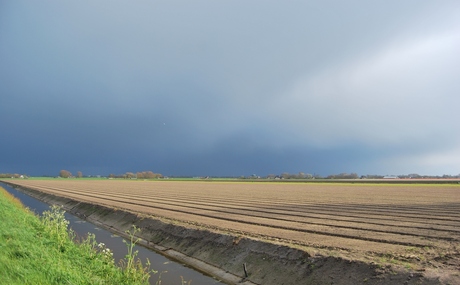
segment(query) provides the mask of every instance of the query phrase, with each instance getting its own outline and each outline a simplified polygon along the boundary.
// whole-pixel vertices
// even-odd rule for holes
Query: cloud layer
[[[121,1],[64,3],[57,1],[15,1],[0,4],[0,95],[0,120],[8,123],[3,130],[0,145],[5,154],[0,164],[0,172],[28,172],[36,175],[57,173],[61,168],[102,173],[151,170],[169,175],[239,175],[299,172],[326,174],[345,172],[396,174],[401,173],[460,174],[458,121],[460,58],[460,5],[455,1],[445,1],[441,4],[428,1],[388,1],[381,5],[364,1],[319,1],[279,3],[275,1],[246,2],[178,1],[173,2],[143,1],[135,5]]]

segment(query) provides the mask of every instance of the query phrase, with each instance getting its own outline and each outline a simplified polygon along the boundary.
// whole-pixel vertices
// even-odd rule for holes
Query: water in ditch
[[[159,272],[158,274],[151,276],[150,284],[154,284],[158,281],[159,273],[161,272],[161,284],[175,285],[194,284],[198,285],[225,284],[211,277],[194,270],[184,265],[171,260],[164,256],[144,247],[135,245],[135,250],[138,250],[138,256],[144,263],[148,257],[151,263],[151,268]],[[83,220],[66,212],[65,217],[70,222],[70,226],[78,236],[85,237],[89,233],[95,233],[97,242],[103,242],[113,253],[116,264],[126,255],[127,249],[122,238],[104,229],[100,228],[95,225]],[[22,201],[23,205],[34,211],[36,214],[40,215],[45,211],[50,209],[49,205],[15,189],[1,182],[0,186]]]

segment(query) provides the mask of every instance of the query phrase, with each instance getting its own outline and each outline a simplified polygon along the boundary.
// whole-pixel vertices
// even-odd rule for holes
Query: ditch
[[[159,273],[151,275],[150,284],[156,284],[161,272],[161,284],[201,284],[203,285],[226,284],[213,278],[166,257],[142,246],[136,245],[134,249],[138,251],[138,256],[145,264],[147,257],[151,263],[151,268]],[[91,223],[74,216],[66,212],[65,217],[70,222],[69,227],[79,236],[85,238],[89,232],[96,235],[96,240],[100,243],[104,243],[112,251],[116,264],[126,256],[127,248],[123,242],[123,238]],[[0,182],[0,186],[20,200],[25,207],[27,207],[38,215],[41,215],[44,211],[49,210],[49,205],[17,190],[6,184]]]

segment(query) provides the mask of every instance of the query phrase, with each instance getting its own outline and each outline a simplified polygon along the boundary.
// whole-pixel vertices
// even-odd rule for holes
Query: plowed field
[[[117,180],[95,181],[55,179],[57,180],[16,180],[7,182],[56,195],[180,221],[213,229],[217,229],[266,239],[287,241],[291,243],[321,248],[337,248],[355,251],[382,252],[395,252],[408,247],[447,250],[458,247],[460,239],[460,185],[403,185],[283,183],[210,182],[180,181],[127,181]]]

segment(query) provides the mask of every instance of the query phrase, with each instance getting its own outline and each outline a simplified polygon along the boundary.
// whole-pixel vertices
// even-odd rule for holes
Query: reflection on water
[[[144,263],[148,257],[151,263],[151,268],[159,272],[163,272],[161,276],[161,282],[164,284],[182,284],[181,276],[187,284],[201,284],[205,285],[216,284],[225,284],[212,278],[169,259],[155,252],[141,246],[135,246],[134,249],[138,251],[138,256]],[[118,263],[120,259],[124,258],[127,252],[126,244],[123,243],[123,238],[104,229],[102,229],[89,222],[80,219],[66,212],[65,217],[70,222],[70,226],[77,235],[77,237],[86,238],[88,233],[95,233],[97,242],[102,242],[113,251],[114,259]],[[0,183],[1,186],[21,201],[24,205],[40,216],[44,211],[49,210],[49,205],[23,193],[5,184]],[[158,275],[152,275],[150,284],[155,284],[158,279]]]

